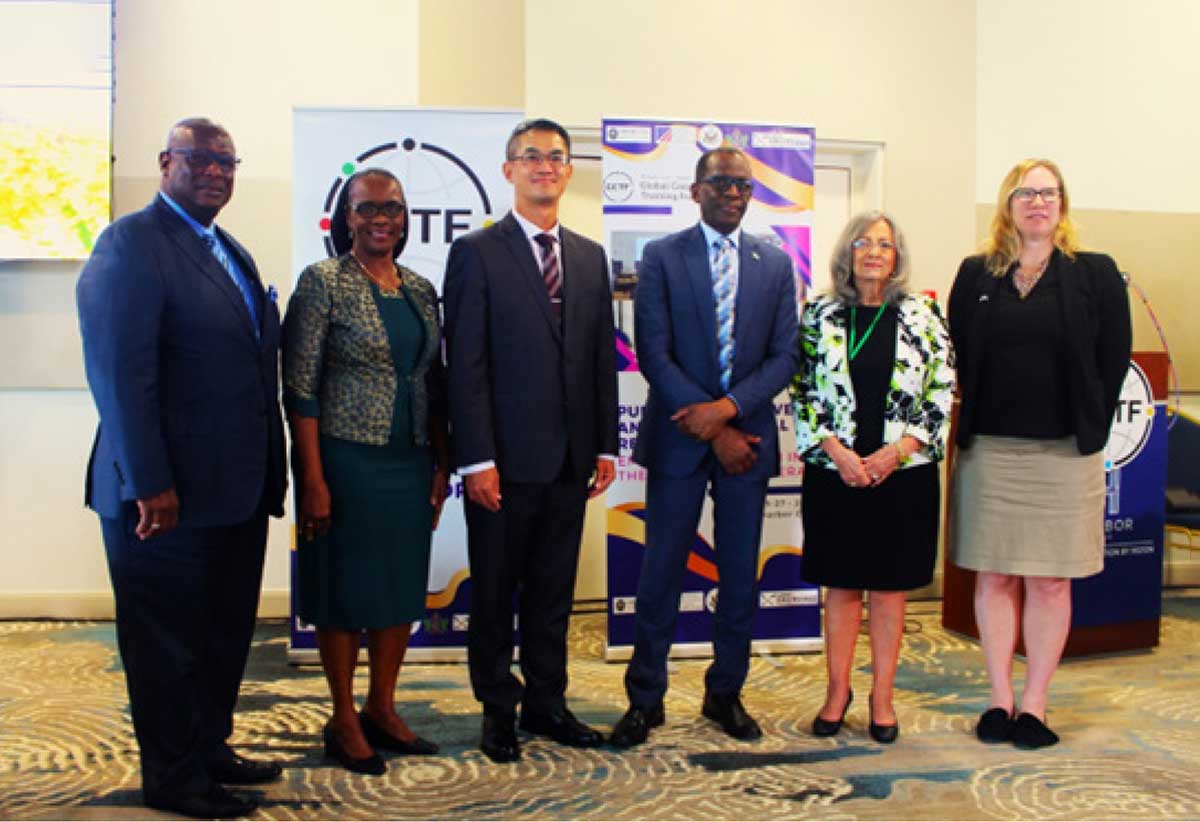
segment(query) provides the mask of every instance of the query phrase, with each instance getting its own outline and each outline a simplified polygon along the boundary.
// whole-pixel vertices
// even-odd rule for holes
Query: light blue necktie
[[[255,297],[248,280],[228,255],[214,234],[205,233],[202,238],[218,261],[223,266],[242,295],[251,319],[257,337],[260,333]]]
[[[733,269],[736,249],[730,237],[723,237],[713,242],[713,252],[712,267],[714,281],[713,285],[716,308],[720,374],[722,390],[728,392],[731,382],[734,352],[734,321],[736,294],[734,286]]]

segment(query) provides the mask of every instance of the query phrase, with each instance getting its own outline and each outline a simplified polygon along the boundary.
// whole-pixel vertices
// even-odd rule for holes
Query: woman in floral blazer
[[[841,235],[831,261],[832,290],[805,305],[801,323],[801,368],[792,385],[798,451],[809,466],[804,479],[803,521],[805,537],[803,575],[807,581],[826,586],[825,619],[828,683],[825,703],[813,723],[813,733],[823,736],[837,734],[853,697],[849,678],[861,619],[863,590],[869,591],[873,683],[869,708],[870,736],[882,743],[892,743],[899,734],[892,693],[904,620],[905,592],[931,582],[936,553],[940,500],[938,462],[944,454],[954,378],[951,348],[945,323],[934,300],[907,292],[908,255],[904,239],[893,218],[881,212],[868,212],[852,219]]]

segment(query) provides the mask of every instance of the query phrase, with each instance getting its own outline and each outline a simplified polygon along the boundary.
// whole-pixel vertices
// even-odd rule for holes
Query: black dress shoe
[[[271,761],[258,761],[247,759],[236,754],[231,754],[226,758],[208,763],[207,770],[211,778],[218,783],[238,785],[248,785],[261,784],[276,781],[281,777],[282,768],[279,763]]]
[[[816,736],[824,737],[836,735],[842,727],[847,712],[853,700],[853,692],[851,688],[848,694],[848,698],[841,715],[837,720],[828,720],[824,719],[819,715],[813,720],[812,727],[812,733]]]
[[[739,740],[746,741],[755,740],[761,737],[762,733],[758,723],[746,712],[738,694],[720,695],[710,692],[706,692],[703,703],[702,714],[720,724],[725,733]]]
[[[601,734],[577,719],[568,708],[564,707],[551,713],[544,713],[521,710],[520,727],[531,733],[550,737],[562,745],[579,748],[589,748],[602,746],[605,740]]]
[[[492,761],[499,763],[515,762],[521,758],[521,753],[515,730],[515,714],[503,714],[484,712],[480,748]]]
[[[351,772],[374,776],[380,776],[386,773],[386,765],[378,753],[372,753],[369,757],[355,758],[350,756],[338,740],[331,725],[327,724],[324,729],[323,736],[326,756],[338,762],[342,767]]]
[[[635,706],[631,706],[615,725],[608,741],[613,747],[622,748],[629,748],[645,742],[651,728],[662,726],[665,721],[665,714],[662,703],[646,708]]]
[[[1035,716],[1029,713],[1021,712],[1012,723],[1011,738],[1016,747],[1026,749],[1034,749],[1052,746],[1059,742],[1059,737],[1040,720]]]
[[[144,804],[148,807],[189,817],[201,819],[232,818],[246,816],[254,812],[259,805],[254,800],[229,792],[218,784],[214,784],[206,791],[199,794],[148,796],[144,797]]]
[[[407,741],[394,736],[377,724],[364,712],[360,712],[359,719],[367,741],[375,748],[380,748],[406,755],[433,755],[439,753],[439,748],[436,744],[417,735],[411,740]]]
[[[975,731],[980,741],[990,744],[1006,742],[1012,738],[1012,719],[1009,711],[1000,707],[993,707],[984,712],[978,720]]]

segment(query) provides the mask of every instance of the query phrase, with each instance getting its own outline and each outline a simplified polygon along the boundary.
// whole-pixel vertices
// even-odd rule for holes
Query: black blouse
[[[986,323],[974,430],[981,434],[1037,439],[1057,439],[1074,434],[1065,358],[1067,354],[1060,303],[1060,283],[1054,271],[1049,269],[1034,286],[1025,299],[1021,298],[1013,282],[1011,270],[996,290],[992,309]]]
[[[850,373],[855,396],[854,416],[856,427],[854,451],[861,456],[868,456],[883,446],[885,403],[895,365],[898,311],[894,305],[888,304],[871,334],[862,344],[857,356],[850,361]],[[872,306],[858,306],[856,312],[856,339],[861,341],[877,312],[877,308]],[[844,307],[848,348],[850,337],[850,307]]]

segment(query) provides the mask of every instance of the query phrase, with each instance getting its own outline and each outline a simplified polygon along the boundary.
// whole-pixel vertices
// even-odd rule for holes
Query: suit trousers
[[[719,588],[713,626],[713,660],[704,677],[707,691],[722,695],[738,695],[747,676],[757,591],[757,569],[767,482],[765,477],[748,478],[728,474],[714,461],[698,472],[686,477],[668,477],[650,468],[647,481],[645,549],[636,598],[634,651],[624,679],[630,704],[645,708],[661,703],[668,688],[667,659],[674,634],[687,560],[695,540],[705,492],[709,491],[713,500],[715,549]]]
[[[161,536],[140,540],[133,531],[139,518],[136,504],[126,503],[121,519],[100,518],[115,599],[117,637],[128,688],[132,719],[140,753],[144,797],[149,798],[202,792],[212,783],[206,765],[229,755],[226,739],[232,731],[233,715],[255,625],[266,543],[267,515],[259,512],[243,523],[231,526],[179,527]]]
[[[511,714],[519,703],[525,712],[547,714],[564,707],[567,682],[567,630],[572,607],[587,494],[587,480],[560,479],[553,482],[533,484],[501,482],[502,508],[494,513],[466,499],[465,506],[472,587],[468,645],[469,672],[474,693],[489,714]],[[520,667],[524,684],[512,673],[514,593],[519,596]]]

